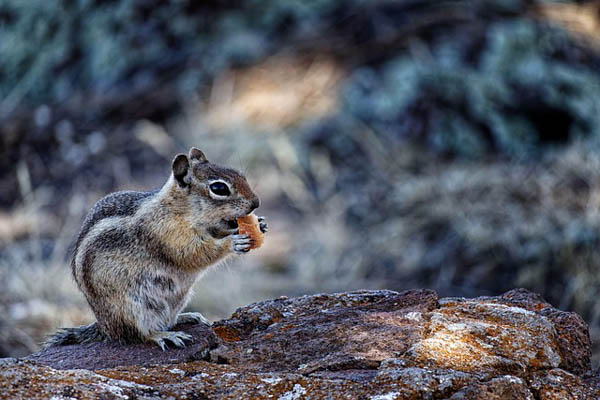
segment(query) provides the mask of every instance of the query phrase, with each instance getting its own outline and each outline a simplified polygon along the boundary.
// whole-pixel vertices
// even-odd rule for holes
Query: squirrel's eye
[[[221,182],[213,182],[209,187],[211,191],[215,194],[219,196],[229,196],[230,192],[229,188],[225,183]]]

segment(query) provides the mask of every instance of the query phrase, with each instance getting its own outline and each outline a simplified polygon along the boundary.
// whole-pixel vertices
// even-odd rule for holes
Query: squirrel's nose
[[[251,208],[250,212],[251,212],[260,206],[260,201],[258,197],[257,197],[253,199],[251,204]]]

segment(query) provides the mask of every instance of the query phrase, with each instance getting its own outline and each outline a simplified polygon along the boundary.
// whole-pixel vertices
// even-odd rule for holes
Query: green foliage
[[[487,32],[485,46],[475,61],[466,59],[467,50],[463,41],[443,39],[430,45],[432,59],[425,62],[414,57],[402,56],[386,63],[380,68],[361,69],[352,76],[345,93],[346,108],[341,113],[349,111],[379,134],[392,138],[416,137],[438,152],[474,157],[497,152],[513,156],[531,155],[547,144],[565,143],[576,137],[597,136],[600,132],[600,77],[593,67],[564,59],[561,55],[573,44],[561,30],[536,24],[525,19],[492,24]],[[410,122],[419,118],[418,124]]]
[[[116,93],[150,85],[157,85],[174,76],[179,88],[185,92],[198,89],[207,78],[230,66],[255,62],[277,44],[280,31],[308,25],[312,24],[337,2],[330,0],[294,1],[233,1],[222,5],[184,0],[168,2],[132,0],[112,1],[87,0],[69,1],[54,0],[42,1],[6,0],[0,4],[0,97],[5,98],[10,109],[22,103],[61,102],[78,93]]]

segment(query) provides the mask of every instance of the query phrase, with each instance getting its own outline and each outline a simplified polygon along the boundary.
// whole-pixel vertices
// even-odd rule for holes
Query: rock
[[[482,383],[477,382],[463,388],[451,396],[449,400],[462,400],[481,399],[492,400],[515,399],[534,399],[531,392],[528,388],[526,382],[521,378],[509,375],[493,378],[486,382]]]
[[[600,398],[600,386],[591,382],[591,380],[587,381],[566,371],[559,369],[553,369],[549,371],[539,371],[531,375],[529,379],[529,385],[536,399],[545,400],[565,400],[588,399],[596,399]]]
[[[305,374],[320,370],[376,369],[380,362],[406,352],[413,343],[420,342],[424,337],[427,323],[421,316],[427,315],[438,307],[436,294],[432,291],[413,291],[400,294],[389,291],[364,291],[332,295],[305,296],[300,298],[275,300],[258,303],[237,310],[230,319],[215,323],[213,328],[226,344],[211,353],[230,364],[262,369],[267,364],[271,370],[299,371]]]
[[[104,369],[132,365],[140,366],[173,364],[207,358],[210,349],[218,346],[217,338],[213,331],[207,326],[201,324],[195,325],[184,324],[175,326],[174,330],[184,331],[193,337],[193,343],[182,349],[178,348],[171,348],[164,353],[158,346],[152,346],[145,344],[122,345],[115,342],[107,342],[53,347],[25,358],[39,362],[57,369],[86,369],[91,370]]]
[[[539,295],[530,292],[524,289],[514,289],[497,298],[491,297],[480,298],[481,300],[497,302],[517,306],[541,314],[548,318],[556,330],[558,335],[559,349],[561,353],[561,367],[567,370],[580,374],[584,373],[590,369],[591,358],[592,354],[590,338],[587,325],[583,319],[575,313],[571,312],[564,312],[554,308]]]
[[[52,348],[20,360],[6,359],[0,363],[0,397],[17,398],[193,398],[265,398],[294,399],[306,398],[433,399],[600,399],[600,377],[590,372],[590,342],[586,324],[577,315],[556,310],[537,295],[523,290],[514,290],[498,297],[438,299],[437,294],[428,289],[400,293],[389,291],[365,291],[264,301],[240,308],[229,319],[216,322],[211,329],[190,325],[178,327],[194,336],[195,343],[184,349],[173,349],[163,352],[155,346],[144,344],[129,346],[112,343],[100,343]]]

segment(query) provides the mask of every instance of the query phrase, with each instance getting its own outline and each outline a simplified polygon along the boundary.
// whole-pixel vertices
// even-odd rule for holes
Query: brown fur
[[[76,341],[83,342],[100,337],[128,342],[137,341],[155,341],[164,348],[164,338],[176,344],[187,335],[177,332],[166,332],[176,323],[178,315],[187,303],[192,285],[201,272],[234,252],[234,227],[227,223],[251,212],[259,203],[258,198],[250,188],[244,176],[232,169],[209,163],[199,150],[192,148],[188,156],[179,155],[174,159],[171,177],[160,190],[152,192],[119,192],[101,199],[88,214],[76,243],[72,265],[74,278],[88,301],[98,321],[96,325],[62,331],[49,340],[50,345]],[[231,192],[231,196],[218,196],[208,188],[213,181],[225,182]],[[185,318],[203,318],[199,315]]]

